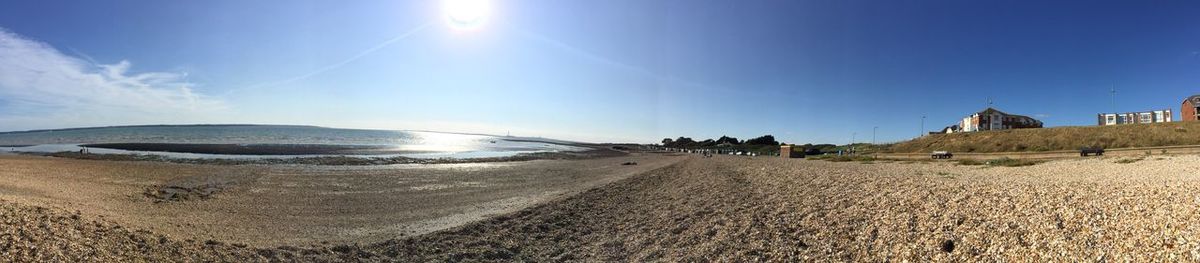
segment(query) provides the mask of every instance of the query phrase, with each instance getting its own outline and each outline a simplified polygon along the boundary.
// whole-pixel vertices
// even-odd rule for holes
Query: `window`
[[[1141,113],[1140,115],[1139,113],[1140,121],[1139,123],[1151,123],[1152,118],[1150,113]]]

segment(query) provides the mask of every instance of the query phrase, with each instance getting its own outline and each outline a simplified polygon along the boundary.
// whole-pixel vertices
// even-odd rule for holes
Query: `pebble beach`
[[[636,157],[639,165],[618,165],[634,156],[585,160],[543,160],[525,168],[551,174],[565,172],[548,168],[613,162],[609,169],[629,169],[629,174],[592,181],[591,187],[567,189],[556,195],[420,233],[383,233],[357,241],[337,238],[325,232],[294,232],[296,240],[310,240],[288,244],[254,239],[254,235],[213,237],[147,224],[130,224],[140,219],[138,212],[116,217],[79,200],[62,201],[37,196],[39,190],[5,172],[0,181],[0,220],[6,222],[0,232],[5,247],[3,261],[87,260],[218,261],[352,261],[375,262],[456,261],[1054,261],[1200,261],[1200,217],[1200,156],[1113,157],[1057,160],[1024,167],[963,166],[950,162],[880,161],[866,162],[837,162],[763,157],[723,156],[709,158],[687,155],[648,154]],[[215,194],[212,198],[183,200],[191,208],[228,209],[222,200],[237,200],[244,193],[232,190]],[[154,209],[165,207],[132,192],[125,201]],[[50,158],[51,162],[80,162],[100,166],[131,163]],[[21,161],[23,157],[0,157],[5,164]],[[164,164],[206,170],[204,165]]]

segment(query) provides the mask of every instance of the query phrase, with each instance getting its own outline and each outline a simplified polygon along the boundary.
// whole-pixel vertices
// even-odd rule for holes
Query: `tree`
[[[716,146],[718,143],[715,141],[711,139],[707,139],[698,143],[698,146],[704,148],[708,148]]]
[[[695,146],[696,142],[692,139],[688,137],[680,137],[675,140],[675,143],[676,147],[691,147]]]
[[[668,147],[672,145],[674,141],[670,138],[664,138],[662,141],[662,145],[667,146],[669,146]]]
[[[779,145],[779,142],[775,140],[775,138],[771,135],[765,135],[763,136],[747,140],[743,143],[753,145]]]
[[[716,143],[721,144],[727,143],[730,144],[739,144],[739,143],[738,139],[734,137],[722,136],[717,140],[716,139]]]

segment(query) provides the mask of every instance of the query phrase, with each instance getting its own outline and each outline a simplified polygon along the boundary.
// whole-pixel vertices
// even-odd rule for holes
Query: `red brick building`
[[[1181,121],[1195,121],[1200,120],[1200,101],[1200,95],[1194,95],[1187,98],[1182,102],[1181,111]]]

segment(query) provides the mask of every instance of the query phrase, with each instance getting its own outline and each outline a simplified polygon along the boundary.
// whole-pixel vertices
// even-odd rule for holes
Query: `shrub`
[[[1001,158],[990,160],[986,162],[987,165],[992,166],[1017,167],[1026,166],[1030,166],[1038,164],[1044,162],[1042,161],[1022,159],[1015,159],[1004,157]]]
[[[1134,163],[1143,160],[1143,158],[1132,158],[1130,159],[1123,159],[1115,161],[1115,163],[1121,164],[1125,164]]]
[[[966,165],[970,166],[979,165],[984,165],[984,163],[973,159],[961,159],[956,162],[960,165]]]

